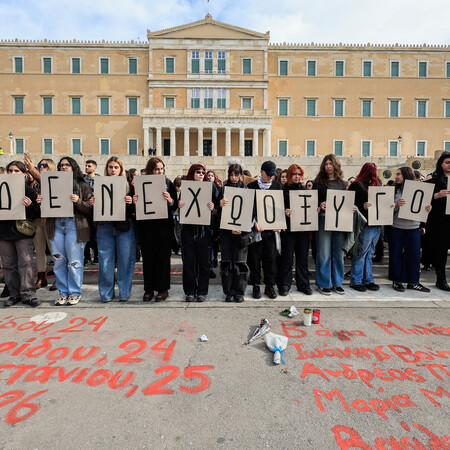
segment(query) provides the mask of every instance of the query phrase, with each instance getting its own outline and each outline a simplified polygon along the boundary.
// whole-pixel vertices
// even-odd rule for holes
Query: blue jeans
[[[114,227],[112,222],[99,222],[97,232],[97,239],[99,263],[99,272],[98,279],[99,291],[102,302],[109,302],[114,296],[114,285],[115,265],[117,265],[117,282],[119,289],[119,299],[122,301],[128,300],[130,296],[132,287],[132,278],[134,273],[136,253],[136,244],[134,223],[127,232],[117,231]]]
[[[319,231],[316,232],[316,245],[317,249],[316,262],[316,286],[323,288],[340,287],[344,279],[344,252],[342,248],[345,241],[345,232],[325,231],[324,228],[325,217],[319,217]]]
[[[361,246],[361,251],[352,258],[351,277],[350,285],[366,285],[374,282],[374,278],[372,274],[372,258],[375,251],[375,248],[379,238],[381,230],[381,226],[366,226],[359,235],[359,242]]]
[[[83,281],[83,267],[85,242],[77,243],[77,237],[76,224],[74,218],[55,218],[55,232],[54,237],[50,242],[54,259],[54,271],[56,278],[56,285],[61,295],[67,296],[70,295],[81,295],[81,288]]]

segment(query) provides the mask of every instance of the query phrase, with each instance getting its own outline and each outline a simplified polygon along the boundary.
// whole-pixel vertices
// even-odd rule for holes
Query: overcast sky
[[[369,43],[450,44],[450,0],[225,0],[210,0],[210,12],[214,19],[260,32],[270,31],[271,43],[289,42],[294,43]],[[19,38],[23,39],[90,40],[146,40],[146,29],[154,31],[203,19],[208,10],[208,0],[0,0],[0,39]]]

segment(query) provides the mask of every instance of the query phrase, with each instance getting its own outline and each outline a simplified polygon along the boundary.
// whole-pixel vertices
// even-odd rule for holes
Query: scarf
[[[261,177],[260,175],[257,180],[258,182],[258,184],[261,190],[266,190],[270,188],[272,183],[272,181],[266,183],[262,182]]]

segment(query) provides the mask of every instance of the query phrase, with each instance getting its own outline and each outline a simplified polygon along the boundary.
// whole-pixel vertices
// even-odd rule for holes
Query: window
[[[426,155],[426,141],[417,141],[416,144],[416,156],[421,157],[425,157]]]
[[[278,155],[281,156],[287,156],[288,152],[288,141],[286,140],[279,140],[278,143]]]
[[[427,116],[427,100],[418,100],[417,103],[417,117],[422,118],[428,117]]]
[[[52,97],[43,97],[43,113],[46,114],[52,114]]]
[[[393,77],[399,77],[400,73],[400,62],[398,61],[391,61],[390,64],[390,76]]]
[[[53,154],[53,139],[43,139],[44,154]]]
[[[334,100],[334,116],[337,117],[343,117],[344,115],[344,100]]]
[[[218,73],[220,74],[224,74],[226,71],[226,55],[225,51],[219,51],[218,54]]]
[[[444,144],[444,150],[446,151],[450,151],[450,141],[445,141]]]
[[[24,154],[24,139],[21,138],[17,139],[16,137],[15,142],[16,154]]]
[[[174,72],[174,58],[172,57],[165,57],[165,73],[169,74],[173,74]]]
[[[371,156],[371,141],[362,141],[361,144],[361,155],[365,157],[370,156]]]
[[[110,151],[110,140],[108,139],[100,139],[100,154],[109,155]]]
[[[242,98],[242,109],[252,109],[252,98]]]
[[[428,62],[426,61],[419,61],[418,70],[418,76],[421,77],[427,77],[427,70]]]
[[[450,78],[450,62],[446,62],[446,77],[449,78]]]
[[[137,74],[137,58],[128,58],[128,73],[131,75],[133,75]]]
[[[100,58],[100,73],[103,74],[109,74],[109,58]]]
[[[14,72],[17,73],[23,73],[23,57],[19,56],[15,57],[14,58]]]
[[[104,115],[108,115],[110,113],[109,106],[109,98],[100,98],[100,114]]]
[[[72,57],[71,60],[71,73],[74,74],[80,74],[81,72],[81,59],[78,57]]]
[[[211,89],[205,89],[204,104],[204,108],[209,109],[213,107],[213,90]]]
[[[42,62],[43,60],[43,73],[47,74],[51,74],[52,72],[52,58],[50,57],[43,57]]]
[[[279,103],[278,107],[279,111],[279,116],[287,116],[288,114],[288,100],[286,99],[279,99]]]
[[[314,140],[307,140],[306,143],[306,155],[309,156],[315,156],[316,148],[316,141]]]
[[[372,61],[363,61],[363,77],[371,77],[372,75]]]
[[[317,62],[314,60],[308,60],[307,63],[307,76],[316,76],[316,68]]]
[[[205,51],[205,62],[204,60],[205,68],[205,73],[212,73],[213,66],[212,51]]]
[[[191,96],[191,108],[200,108],[200,90],[198,89],[192,89]]]
[[[128,98],[128,114],[131,115],[137,115],[138,113],[138,98],[133,97],[129,97],[131,98]]]
[[[282,76],[287,76],[288,74],[288,60],[280,60],[279,63],[279,75]]]
[[[77,138],[75,138],[71,140],[72,146],[72,154],[82,154],[81,143],[81,139]]]
[[[344,61],[342,60],[336,60],[335,63],[335,76],[338,77],[343,77],[344,75]]]
[[[175,108],[175,97],[164,97],[165,107],[166,108]]]
[[[217,108],[220,109],[225,109],[226,107],[226,90],[224,89],[218,89],[217,96]]]
[[[341,140],[335,140],[334,143],[334,154],[337,156],[343,156],[343,141]]]
[[[191,65],[191,73],[194,74],[199,74],[200,71],[199,66],[200,61],[199,58],[199,51],[194,51],[192,52]]]
[[[251,74],[251,59],[246,58],[242,60],[243,68],[243,74]]]
[[[24,114],[24,97],[14,97],[14,113],[17,114]]]
[[[399,109],[400,101],[396,100],[389,100],[389,117],[395,118],[399,117]]]
[[[397,157],[398,155],[398,141],[389,141],[389,157]]]
[[[137,155],[138,153],[138,140],[136,139],[128,139],[128,154],[131,155]]]
[[[316,100],[314,99],[308,99],[306,103],[307,108],[306,115],[309,116],[316,116]]]
[[[445,118],[450,118],[450,100],[445,100],[444,105],[444,114]]]
[[[72,114],[75,115],[80,115],[81,113],[81,98],[79,97],[73,97],[71,98],[72,108]]]
[[[371,111],[371,107],[372,101],[370,100],[363,100],[362,103],[362,116],[365,117],[371,117],[372,113]]]

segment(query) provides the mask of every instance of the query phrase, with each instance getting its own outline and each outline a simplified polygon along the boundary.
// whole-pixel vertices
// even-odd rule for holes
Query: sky
[[[216,20],[260,32],[270,31],[270,43],[293,43],[408,44],[439,44],[450,45],[450,0],[246,0],[210,0],[209,11]],[[154,31],[200,20],[208,13],[208,0],[5,0],[0,0],[1,21],[0,39],[100,40],[115,41],[146,40],[147,29]]]

